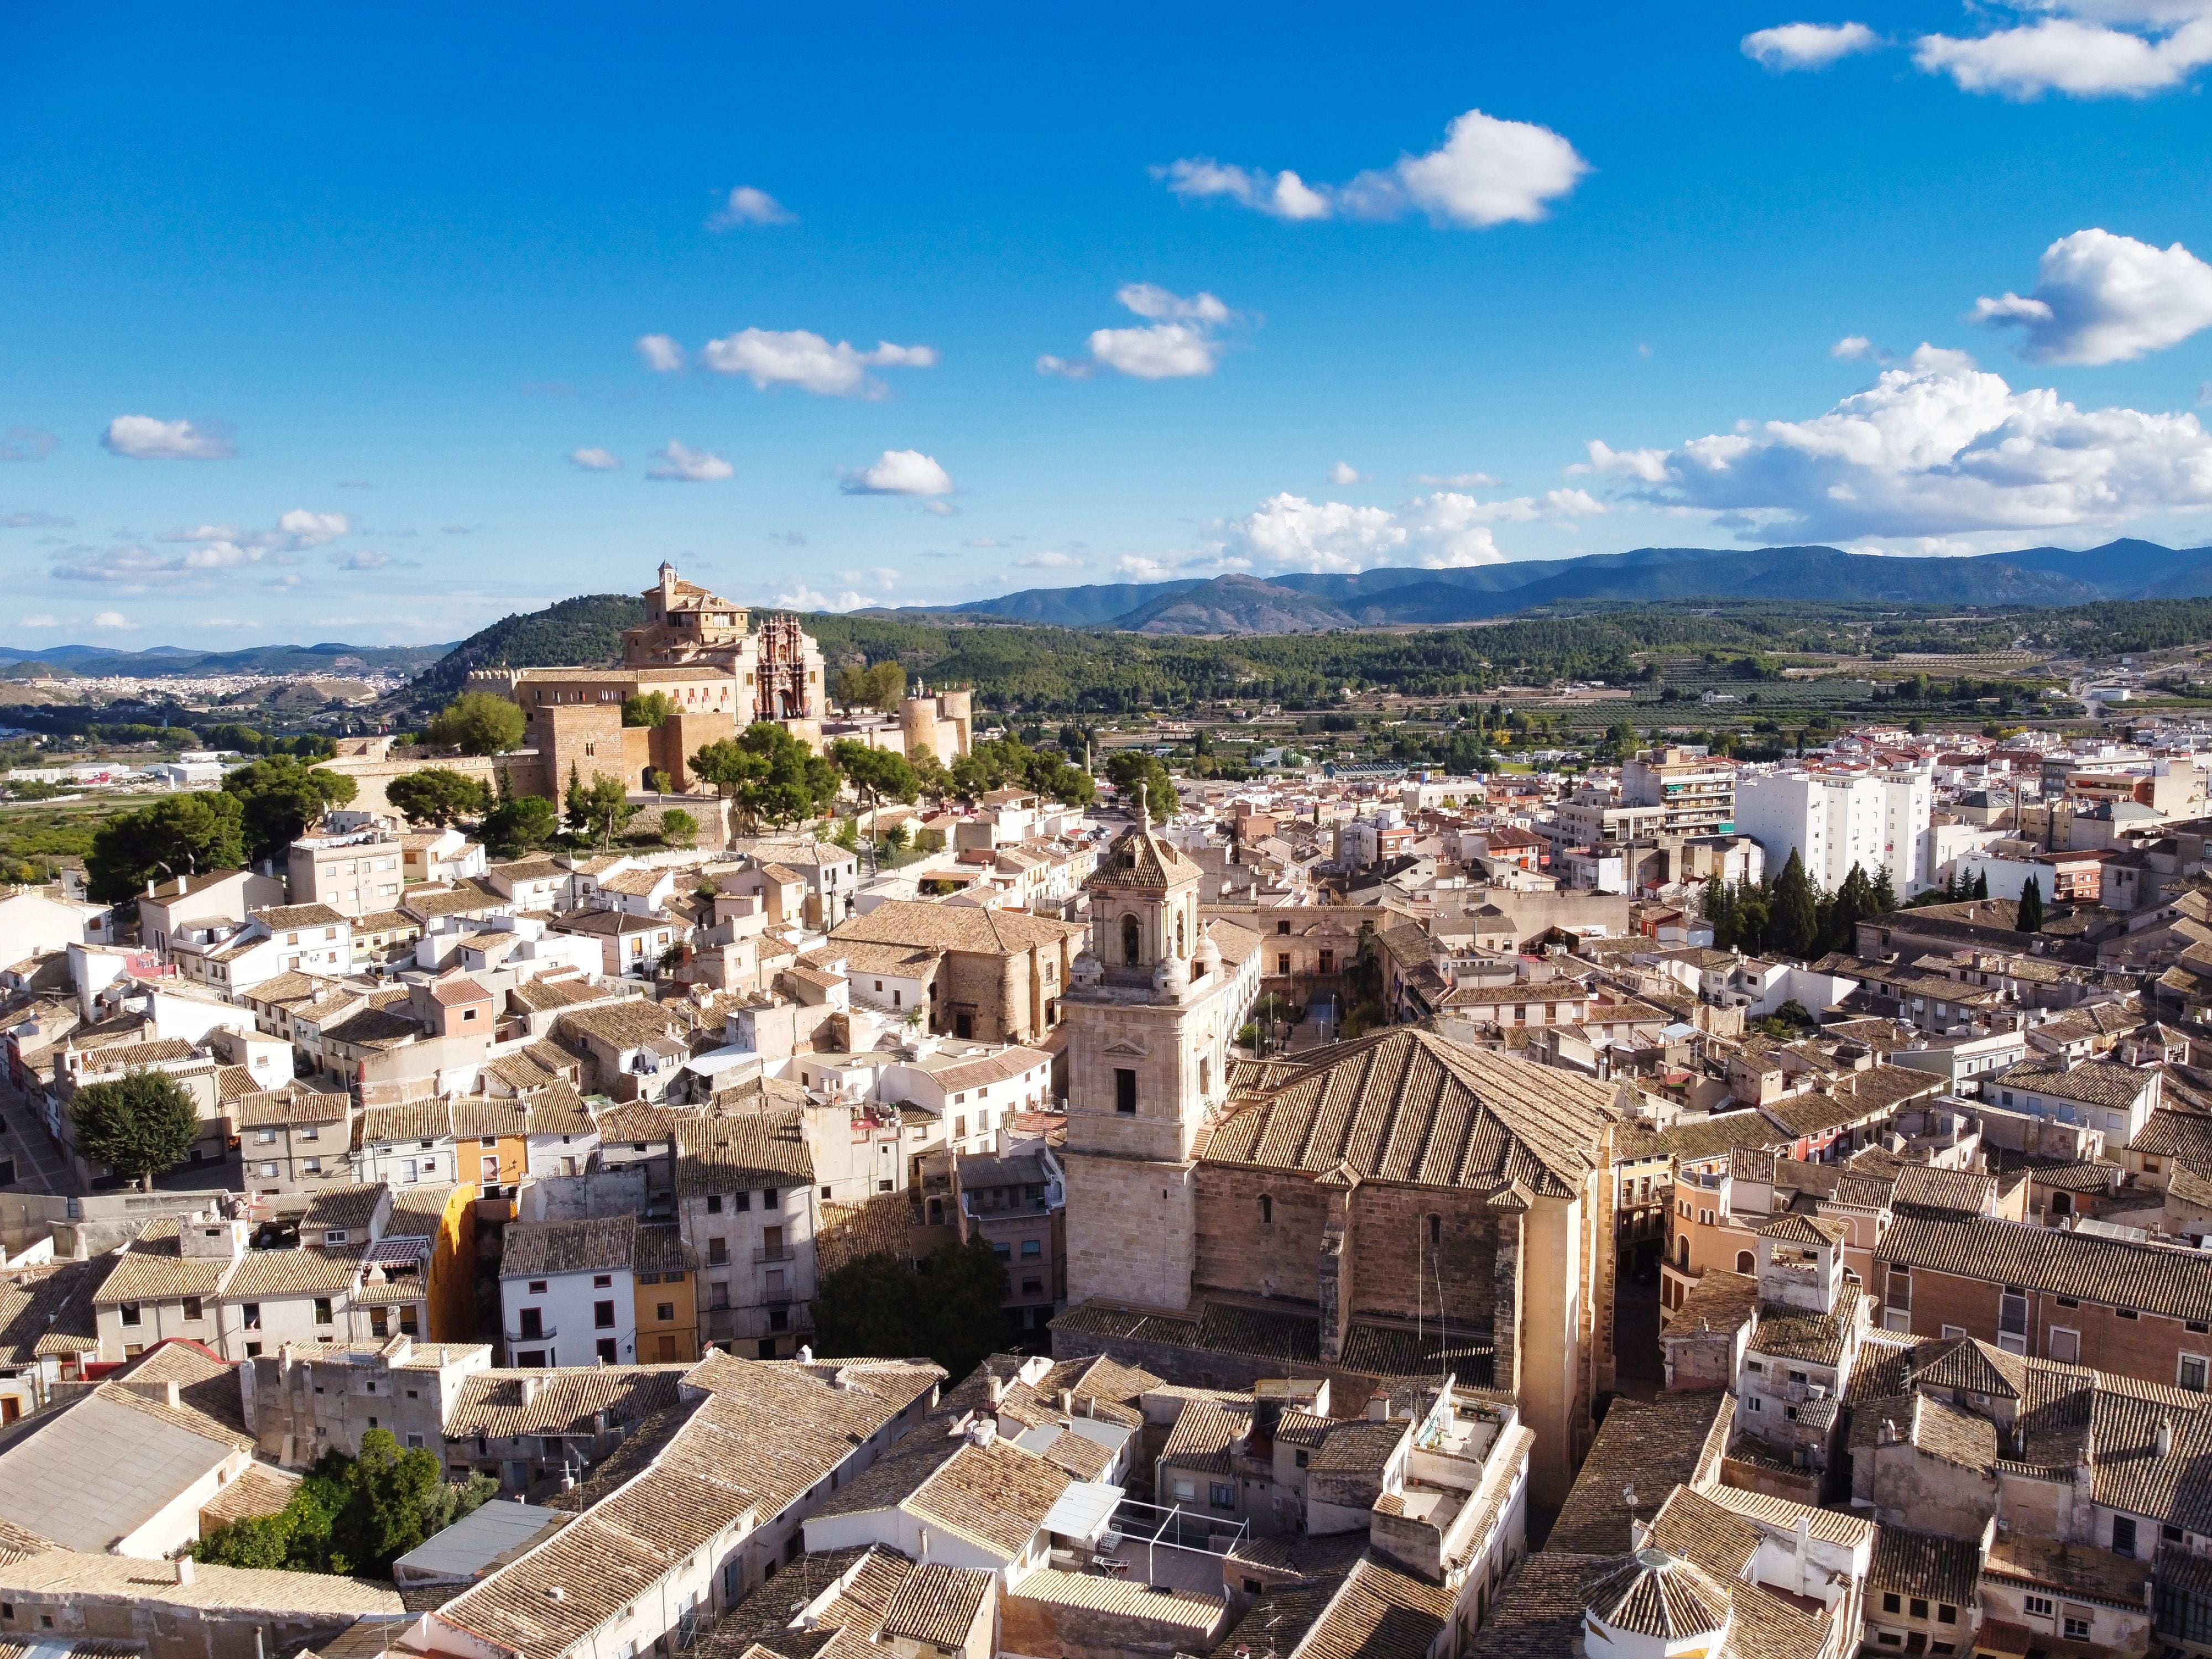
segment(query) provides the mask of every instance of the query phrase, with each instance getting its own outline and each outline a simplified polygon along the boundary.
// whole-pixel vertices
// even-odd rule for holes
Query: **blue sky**
[[[944,602],[1034,585],[1809,539],[1900,553],[2100,543],[2116,533],[2212,543],[2211,0],[2083,0],[2011,10],[1927,3],[1804,12],[1785,6],[1218,9],[901,8],[11,9],[0,70],[0,641],[440,641],[574,592],[641,587],[662,557],[751,603]]]

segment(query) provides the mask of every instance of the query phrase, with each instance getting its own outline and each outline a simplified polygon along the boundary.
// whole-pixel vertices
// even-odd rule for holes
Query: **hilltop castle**
[[[555,790],[564,786],[572,770],[586,783],[601,775],[619,778],[631,791],[645,788],[649,772],[665,772],[678,793],[690,789],[688,760],[702,745],[732,737],[756,720],[774,721],[816,748],[847,737],[913,757],[926,749],[945,763],[969,750],[972,739],[970,693],[958,690],[908,696],[896,716],[832,720],[822,649],[792,616],[767,616],[755,629],[748,610],[679,577],[672,563],[661,564],[656,585],[645,590],[646,621],[623,631],[621,664],[609,668],[507,668],[472,672],[471,687],[508,696],[522,708],[546,779]],[[678,711],[657,727],[623,727],[620,714],[624,700],[657,691],[667,696]]]

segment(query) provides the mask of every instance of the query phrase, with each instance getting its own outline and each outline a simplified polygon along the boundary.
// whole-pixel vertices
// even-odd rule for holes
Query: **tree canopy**
[[[570,830],[599,841],[603,848],[610,844],[614,835],[626,826],[639,809],[629,802],[626,789],[619,779],[601,773],[587,785],[582,782],[574,765],[564,798],[564,807]]]
[[[255,862],[284,856],[291,842],[317,823],[329,808],[351,801],[357,793],[354,780],[292,757],[271,755],[231,771],[223,780],[222,789],[240,801],[246,856]]]
[[[866,805],[872,808],[884,799],[908,802],[917,799],[921,787],[914,769],[903,755],[893,750],[877,749],[852,738],[841,738],[830,744],[830,757]]]
[[[428,768],[391,780],[386,788],[386,799],[414,824],[446,828],[465,819],[480,818],[493,808],[492,790],[484,782],[448,768]]]
[[[1018,786],[1048,799],[1080,806],[1089,805],[1096,795],[1096,780],[1054,750],[1032,748],[1014,736],[975,743],[969,754],[957,757],[950,769],[954,788],[964,799],[975,800],[991,789]]]
[[[1170,774],[1158,757],[1137,750],[1125,750],[1115,755],[1107,763],[1107,776],[1120,793],[1122,805],[1134,811],[1139,787],[1141,783],[1150,813],[1157,818],[1164,818],[1180,807],[1180,795]]]
[[[393,1560],[479,1507],[497,1492],[496,1481],[475,1474],[464,1484],[447,1485],[435,1455],[421,1448],[402,1452],[392,1432],[378,1427],[364,1433],[358,1459],[331,1450],[318,1462],[277,1515],[245,1519],[216,1528],[191,1547],[194,1559],[223,1565],[388,1577]]]
[[[1006,1268],[988,1242],[979,1237],[939,1246],[922,1264],[920,1273],[887,1256],[870,1256],[848,1263],[822,1279],[816,1303],[816,1349],[826,1358],[878,1354],[927,1355],[957,1380],[965,1376],[1006,1340],[1011,1322],[1004,1306],[1007,1285]]]
[[[677,703],[665,691],[656,690],[625,699],[622,704],[621,722],[626,727],[657,727],[678,712]]]
[[[500,802],[485,818],[480,829],[488,846],[504,858],[546,846],[558,831],[558,815],[552,801],[535,795],[514,797]]]
[[[730,800],[743,817],[753,824],[776,827],[805,821],[826,811],[836,801],[840,785],[838,769],[829,757],[816,754],[783,726],[769,721],[756,721],[737,738],[704,745],[691,759],[691,771]]]
[[[153,1176],[185,1161],[199,1133],[198,1116],[191,1098],[178,1082],[164,1072],[143,1071],[79,1088],[70,1103],[70,1113],[77,1147],[86,1158],[150,1191]]]
[[[850,664],[839,671],[836,681],[837,701],[849,708],[870,707],[885,712],[897,709],[905,696],[906,672],[898,662],[884,660],[866,667]]]
[[[112,904],[124,902],[143,891],[148,880],[237,868],[246,860],[242,805],[237,796],[221,791],[168,796],[140,809],[111,817],[94,831],[85,860],[88,894],[97,902]]]
[[[2045,918],[2045,908],[2039,879],[2032,873],[2022,888],[2018,904],[2015,927],[2021,933],[2033,933],[2041,931]]]
[[[458,747],[465,755],[491,756],[512,750],[522,743],[527,723],[520,707],[507,699],[489,692],[463,692],[424,726],[422,738],[432,745]]]

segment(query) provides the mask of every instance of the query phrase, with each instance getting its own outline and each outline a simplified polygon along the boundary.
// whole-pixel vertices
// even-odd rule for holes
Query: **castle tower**
[[[1088,881],[1091,931],[1062,1006],[1070,1027],[1067,1169],[1068,1297],[1072,1304],[1097,1298],[1177,1309],[1188,1306],[1195,1250],[1195,1141],[1223,1088],[1228,1043],[1240,1013],[1234,976],[1224,971],[1219,951],[1200,933],[1199,866],[1154,831],[1141,805],[1138,823],[1113,843]]]

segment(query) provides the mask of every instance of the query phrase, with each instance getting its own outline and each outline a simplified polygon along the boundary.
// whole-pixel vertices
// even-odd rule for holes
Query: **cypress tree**
[[[2044,906],[2039,878],[2032,875],[2022,889],[2018,906],[2016,930],[2023,933],[2033,933],[2039,931],[2044,921]]]
[[[1794,848],[1774,890],[1769,928],[1769,944],[1785,955],[1802,957],[1809,955],[1820,935],[1819,904],[1799,851]]]

